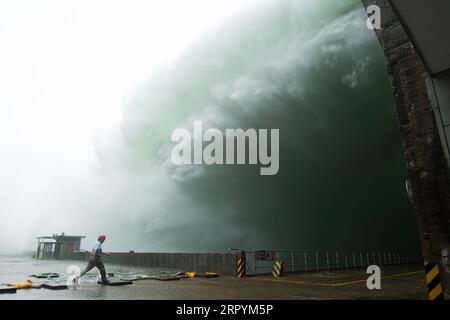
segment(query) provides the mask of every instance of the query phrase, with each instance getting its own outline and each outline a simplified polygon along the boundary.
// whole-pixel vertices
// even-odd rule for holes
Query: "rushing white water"
[[[122,124],[97,139],[95,143],[98,160],[90,173],[67,186],[63,182],[51,201],[39,204],[40,217],[47,219],[45,225],[32,228],[37,233],[62,230],[94,236],[99,232],[107,233],[109,246],[115,250],[184,251],[223,250],[230,247],[327,248],[394,248],[415,249],[417,241],[414,219],[404,191],[404,171],[393,105],[384,65],[382,52],[372,31],[366,28],[366,15],[359,1],[325,0],[287,0],[265,2],[231,18],[219,29],[205,34],[171,65],[161,68],[124,103]],[[175,166],[170,162],[171,132],[178,127],[192,128],[194,120],[201,120],[206,126],[223,130],[227,128],[280,128],[280,172],[272,177],[260,176],[256,166]]]

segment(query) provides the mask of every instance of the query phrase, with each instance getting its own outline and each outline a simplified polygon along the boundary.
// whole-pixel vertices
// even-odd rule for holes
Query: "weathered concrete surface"
[[[381,9],[381,30],[375,31],[385,52],[387,67],[396,104],[401,141],[403,145],[408,173],[408,177],[411,187],[413,204],[415,209],[425,261],[440,263],[443,275],[446,297],[449,298],[450,276],[442,262],[442,249],[450,247],[450,175],[442,147],[436,122],[431,105],[426,86],[427,71],[424,64],[395,13],[388,0],[362,0],[365,6],[378,5]]]
[[[111,263],[123,265],[142,267],[163,268],[168,268],[186,271],[207,272],[215,272],[224,275],[234,275],[235,271],[235,261],[236,257],[234,254],[222,253],[111,253],[111,256],[104,256],[103,260],[106,264]],[[90,252],[79,252],[68,256],[66,259],[88,261]]]
[[[147,300],[160,299],[243,299],[247,300],[258,299],[282,299],[293,300],[318,299],[426,299],[426,291],[422,265],[382,266],[381,290],[368,290],[366,286],[367,275],[364,269],[346,270],[289,274],[282,278],[275,279],[271,276],[250,277],[239,279],[232,276],[221,276],[217,278],[201,278],[183,279],[176,281],[164,281],[148,280],[136,281],[131,285],[120,287],[115,287],[99,285],[87,278],[83,278],[80,289],[55,290],[37,289],[18,290],[16,294],[8,294],[0,295],[0,299],[134,299],[143,299]],[[73,261],[58,261],[53,267],[59,270],[64,268]],[[116,266],[106,266],[111,271],[118,271]],[[14,275],[11,270],[10,276]]]

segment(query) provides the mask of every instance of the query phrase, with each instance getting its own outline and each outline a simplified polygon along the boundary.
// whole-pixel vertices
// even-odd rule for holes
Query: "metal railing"
[[[423,255],[419,252],[397,251],[347,251],[325,250],[245,250],[246,256],[246,269],[248,275],[271,274],[275,260],[282,260],[284,263],[284,272],[299,272],[344,269],[357,268],[366,267],[370,265],[393,265],[419,263],[423,262]]]

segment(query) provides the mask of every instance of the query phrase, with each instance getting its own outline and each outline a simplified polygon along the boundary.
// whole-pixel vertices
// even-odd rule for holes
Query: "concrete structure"
[[[43,236],[37,237],[38,243],[35,257],[38,259],[64,259],[70,254],[80,251],[81,241],[86,236],[81,236],[65,235],[63,232],[61,235],[55,234],[51,236]]]
[[[449,172],[450,110],[450,44],[448,40],[450,35],[450,0],[362,0],[365,6],[377,5],[381,10],[381,28],[375,31],[385,52],[388,71],[396,103],[401,139],[404,149],[408,174],[410,195],[415,208],[425,261],[439,263],[445,298],[450,298],[450,266],[448,256],[450,245],[450,176]]]

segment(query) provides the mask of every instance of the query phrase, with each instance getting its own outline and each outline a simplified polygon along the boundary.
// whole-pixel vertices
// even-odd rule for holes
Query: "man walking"
[[[106,271],[104,265],[102,261],[102,255],[106,255],[109,256],[110,254],[102,251],[102,245],[106,239],[106,237],[104,234],[100,234],[98,238],[93,247],[92,250],[87,267],[81,272],[80,277],[81,277],[95,267],[96,267],[100,270],[101,276],[101,282],[102,284],[106,284],[109,282],[106,278]]]

